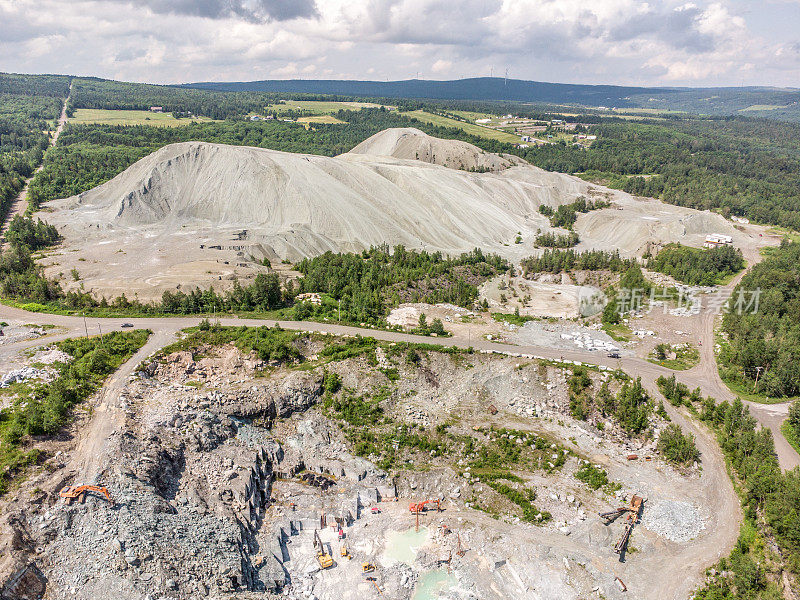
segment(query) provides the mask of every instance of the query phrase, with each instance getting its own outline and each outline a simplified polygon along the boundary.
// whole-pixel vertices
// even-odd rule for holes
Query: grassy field
[[[179,126],[188,124],[192,122],[209,122],[213,120],[205,117],[194,117],[190,119],[176,119],[169,113],[154,113],[149,111],[127,110],[81,109],[77,109],[74,116],[69,119],[70,123],[91,124],[135,125],[170,126]]]
[[[748,107],[740,110],[739,112],[758,111],[767,111],[781,109],[786,107],[782,105],[752,105]]]
[[[359,110],[362,108],[375,108],[382,105],[372,103],[352,102],[320,101],[300,101],[288,100],[283,104],[274,104],[266,106],[265,110],[269,112],[274,111],[280,113],[292,110],[303,110],[312,112],[317,115],[331,114],[343,109],[348,110]]]
[[[301,117],[297,119],[297,122],[302,123],[318,123],[339,124],[343,124],[347,122],[340,120],[335,117],[331,115],[326,115],[316,115],[308,117]]]
[[[415,111],[400,113],[406,116],[416,118],[424,122],[446,127],[454,127],[459,128],[472,135],[505,142],[516,143],[520,143],[520,137],[512,134],[473,124],[463,122],[418,110]]]

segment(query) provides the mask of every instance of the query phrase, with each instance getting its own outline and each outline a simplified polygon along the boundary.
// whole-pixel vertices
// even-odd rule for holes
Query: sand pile
[[[294,261],[328,251],[350,252],[384,244],[456,254],[478,247],[516,260],[542,251],[535,247],[536,234],[552,229],[538,207],[571,203],[581,196],[607,195],[613,207],[580,215],[575,227],[583,242],[578,248],[619,249],[624,256],[641,255],[649,245],[676,241],[699,246],[708,232],[732,235],[736,244],[743,236],[720,216],[639,199],[618,191],[604,190],[570,175],[548,172],[518,160],[517,164],[459,141],[435,139],[413,129],[391,129],[367,139],[352,152],[335,157],[287,153],[266,149],[195,142],[168,145],[145,157],[108,182],[78,196],[49,203],[44,219],[57,226],[65,241],[61,252],[52,253],[42,263],[49,276],[59,278],[67,289],[81,286],[97,295],[139,295],[140,299],[159,298],[163,291],[199,287],[229,288],[236,279],[244,283],[262,269],[261,259]],[[439,163],[498,171],[474,172],[431,163]],[[77,268],[79,280],[64,276]]]
[[[415,128],[394,128],[385,130],[369,138],[351,150],[349,154],[361,154],[391,156],[396,158],[416,160],[467,171],[498,171],[519,164],[528,164],[522,159],[512,155],[500,155],[487,152],[469,143],[457,140],[448,140],[432,137]]]

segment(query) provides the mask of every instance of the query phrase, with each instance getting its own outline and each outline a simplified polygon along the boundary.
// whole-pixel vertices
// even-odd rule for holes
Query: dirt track
[[[0,231],[0,237],[3,247],[5,247],[5,234],[14,216],[25,214],[28,208],[27,195],[29,185],[33,178],[43,167],[43,162],[36,169],[32,175],[27,179],[23,188],[18,196],[12,204],[7,214],[4,222]],[[61,114],[59,118],[57,127],[50,141],[50,147],[54,146],[67,120],[66,109],[69,98],[69,94],[64,100]],[[73,86],[70,84],[70,93]]]

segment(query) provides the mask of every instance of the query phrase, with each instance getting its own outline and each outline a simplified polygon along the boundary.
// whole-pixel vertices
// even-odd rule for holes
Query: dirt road
[[[5,248],[5,234],[13,217],[19,215],[24,215],[28,208],[27,194],[30,183],[35,176],[44,167],[42,162],[36,169],[32,175],[26,181],[23,188],[18,196],[12,204],[0,229],[0,242]],[[54,146],[67,120],[67,116],[66,112],[69,96],[64,99],[61,114],[58,120],[57,127],[50,140],[50,147]],[[72,89],[72,84],[70,84],[70,94]]]
[[[272,326],[277,324],[286,329],[351,336],[358,335],[369,336],[386,341],[424,343],[466,348],[471,346],[477,350],[515,355],[535,356],[555,360],[563,359],[621,368],[632,375],[640,376],[651,391],[656,391],[655,382],[658,376],[676,374],[677,379],[693,389],[699,387],[706,394],[722,400],[735,398],[719,378],[713,353],[713,315],[709,315],[703,347],[705,352],[700,364],[692,370],[678,373],[636,357],[612,359],[599,352],[568,351],[542,346],[518,346],[465,338],[433,338],[394,332],[326,323],[227,318],[219,320],[223,325]],[[85,334],[87,328],[92,335],[99,326],[105,331],[118,330],[123,323],[129,322],[140,328],[150,328],[155,334],[145,347],[153,351],[167,344],[180,329],[196,325],[202,317],[148,318],[133,319],[111,318],[90,318],[85,320],[81,317],[34,313],[0,305],[0,317],[59,326],[62,330],[57,334],[59,338]],[[771,405],[748,403],[753,416],[764,426],[770,428],[775,436],[779,461],[784,470],[800,465],[800,457],[780,434],[780,423],[788,411],[788,403]],[[0,349],[0,358],[20,348],[20,344],[8,344]],[[138,354],[121,369],[132,368],[143,359]],[[26,347],[35,346],[36,342],[25,342]],[[47,338],[42,338],[40,343],[47,343]]]

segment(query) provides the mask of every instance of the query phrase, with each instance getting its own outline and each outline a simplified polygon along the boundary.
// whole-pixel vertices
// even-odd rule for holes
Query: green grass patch
[[[799,455],[800,453],[800,436],[792,426],[790,422],[787,420],[782,423],[781,428],[781,432],[789,443]]]
[[[699,349],[687,343],[684,347],[671,347],[667,355],[674,354],[675,356],[671,358],[658,358],[658,347],[652,352],[648,358],[649,362],[662,366],[669,369],[681,371],[690,369],[696,366],[700,361],[700,356]]]
[[[497,141],[516,144],[520,142],[520,137],[506,132],[470,123],[465,122],[420,110],[400,113],[405,116],[418,119],[418,120],[438,126],[458,128],[471,135]]]
[[[590,489],[595,490],[602,488],[605,493],[612,494],[622,488],[620,483],[609,481],[607,473],[604,469],[590,463],[586,463],[580,469],[575,472],[574,476],[587,485]]]
[[[605,323],[602,328],[613,340],[620,342],[627,342],[631,340],[632,332],[630,327],[622,323],[612,324],[614,323]]]
[[[514,313],[505,313],[497,312],[495,313],[491,313],[492,318],[496,321],[509,323],[514,325],[521,326],[530,321],[535,321],[542,320],[538,317],[525,315],[521,315]]]
[[[213,122],[210,118],[198,116],[187,118],[177,119],[170,113],[159,113],[142,110],[116,110],[94,109],[77,109],[73,117],[68,118],[70,123],[83,124],[128,125],[146,125],[164,127],[171,127],[187,125],[193,122]]]

